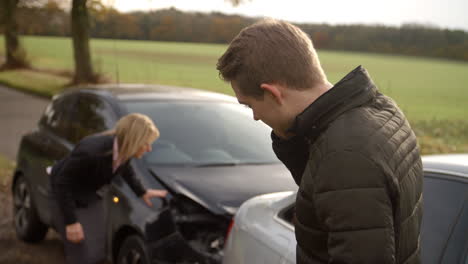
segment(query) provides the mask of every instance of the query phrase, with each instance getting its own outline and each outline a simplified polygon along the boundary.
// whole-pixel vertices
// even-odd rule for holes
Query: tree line
[[[455,30],[441,29],[426,25],[418,24],[405,24],[399,27],[393,27],[378,25],[373,26],[355,25],[339,26],[302,24],[300,27],[311,36],[316,47],[325,49],[357,51],[423,56],[445,58],[468,61],[468,32],[461,30]]]
[[[229,43],[232,38],[238,34],[241,29],[255,22],[260,18],[255,18],[217,13],[184,12],[173,8],[153,11],[123,13],[111,7],[103,5],[99,1],[95,1],[89,6],[90,26],[90,36],[98,38],[104,38],[169,41],[219,43]],[[416,24],[405,24],[399,27],[394,27],[379,25],[339,25],[317,24],[296,24],[310,35],[317,49],[322,49],[356,51],[437,57],[468,61],[468,31],[441,29],[432,26]],[[18,9],[19,33],[30,35],[70,36],[70,13],[52,0],[41,6],[26,6]]]
[[[228,15],[216,12],[211,13],[185,12],[173,8],[161,10],[122,13],[110,6],[106,6],[99,0],[1,0],[4,4],[0,11],[0,32],[10,37],[12,27],[19,35],[66,36],[72,37],[74,44],[77,48],[75,55],[77,61],[84,56],[79,51],[86,53],[88,37],[103,38],[185,42],[229,43],[239,32],[243,28],[261,19],[236,15]],[[369,52],[436,57],[468,61],[468,32],[461,30],[454,30],[442,29],[432,26],[417,24],[405,24],[399,27],[394,27],[379,25],[339,25],[317,24],[296,24],[310,35],[316,48],[321,49]],[[19,47],[16,56],[26,52]],[[232,0],[231,3],[236,4],[240,1]],[[10,43],[14,46],[18,43]]]
[[[31,65],[27,58],[27,53],[21,44],[19,37],[18,23],[19,21],[26,25],[41,25],[37,23],[45,22],[45,26],[57,26],[53,29],[60,29],[63,35],[68,31],[70,32],[73,48],[75,69],[72,82],[69,85],[85,83],[95,83],[100,82],[100,76],[94,72],[91,62],[91,54],[89,46],[90,32],[90,24],[89,9],[96,14],[107,10],[106,6],[102,4],[101,0],[0,0],[0,26],[5,38],[5,60],[0,66],[0,71],[5,71],[19,69],[31,69]],[[245,0],[225,0],[235,6],[242,4]],[[71,10],[70,14],[66,14],[65,10]],[[69,24],[65,23],[70,20]]]

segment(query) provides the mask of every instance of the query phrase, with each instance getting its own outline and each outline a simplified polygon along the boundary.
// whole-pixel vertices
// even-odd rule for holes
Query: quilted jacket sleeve
[[[315,200],[318,216],[323,222],[328,232],[328,251],[330,263],[395,263],[395,239],[393,225],[393,209],[384,174],[373,162],[363,155],[349,151],[338,151],[324,157],[317,170],[315,192]]]
[[[305,139],[301,137],[297,136],[290,138],[292,139],[284,140],[275,135],[273,131],[271,133],[272,142],[272,146],[275,153],[279,160],[282,161],[291,173],[297,185],[299,185],[309,156],[309,146]]]

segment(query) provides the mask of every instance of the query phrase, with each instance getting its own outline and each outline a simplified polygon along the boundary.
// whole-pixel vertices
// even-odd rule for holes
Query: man
[[[254,120],[261,120],[272,128],[273,149],[278,157],[288,168],[299,187],[296,202],[295,230],[297,242],[297,263],[420,263],[420,246],[419,239],[422,211],[422,166],[416,138],[403,114],[391,99],[379,93],[365,69],[359,66],[333,86],[327,80],[311,41],[304,32],[289,23],[272,20],[265,20],[248,27],[239,33],[216,64],[222,78],[230,82],[239,102],[251,108]]]

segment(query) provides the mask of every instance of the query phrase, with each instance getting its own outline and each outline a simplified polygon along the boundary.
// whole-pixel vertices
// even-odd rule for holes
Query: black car
[[[114,179],[105,197],[108,227],[107,256],[116,263],[220,263],[225,237],[235,211],[245,200],[260,194],[281,191],[293,190],[297,188],[286,168],[278,161],[271,148],[270,129],[262,122],[253,122],[250,111],[237,103],[234,97],[211,92],[162,86],[130,85],[103,85],[70,90],[54,97],[39,121],[36,129],[23,136],[18,153],[13,185],[15,226],[18,237],[26,242],[37,242],[42,240],[51,224],[51,215],[49,211],[49,177],[45,169],[69,153],[75,144],[85,136],[110,129],[121,116],[134,112],[142,113],[151,117],[161,132],[161,137],[154,143],[152,152],[146,154],[142,160],[132,160],[131,166],[147,188],[167,189],[170,194],[164,199],[154,199],[152,209],[146,206],[119,176]]]

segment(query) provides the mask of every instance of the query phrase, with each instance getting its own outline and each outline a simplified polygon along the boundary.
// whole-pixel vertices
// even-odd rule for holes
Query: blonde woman
[[[148,206],[152,206],[151,197],[164,197],[168,193],[163,190],[145,189],[135,176],[128,162],[133,158],[140,158],[147,152],[151,151],[152,144],[159,136],[159,131],[150,118],[141,114],[129,114],[120,119],[113,130],[83,138],[68,155],[53,166],[51,173],[52,198],[51,207],[54,217],[54,223],[57,230],[61,235],[64,242],[66,261],[70,264],[74,263],[89,264],[99,263],[105,259],[105,249],[106,233],[104,204],[99,193],[115,176],[120,174],[137,196],[141,197]]]

